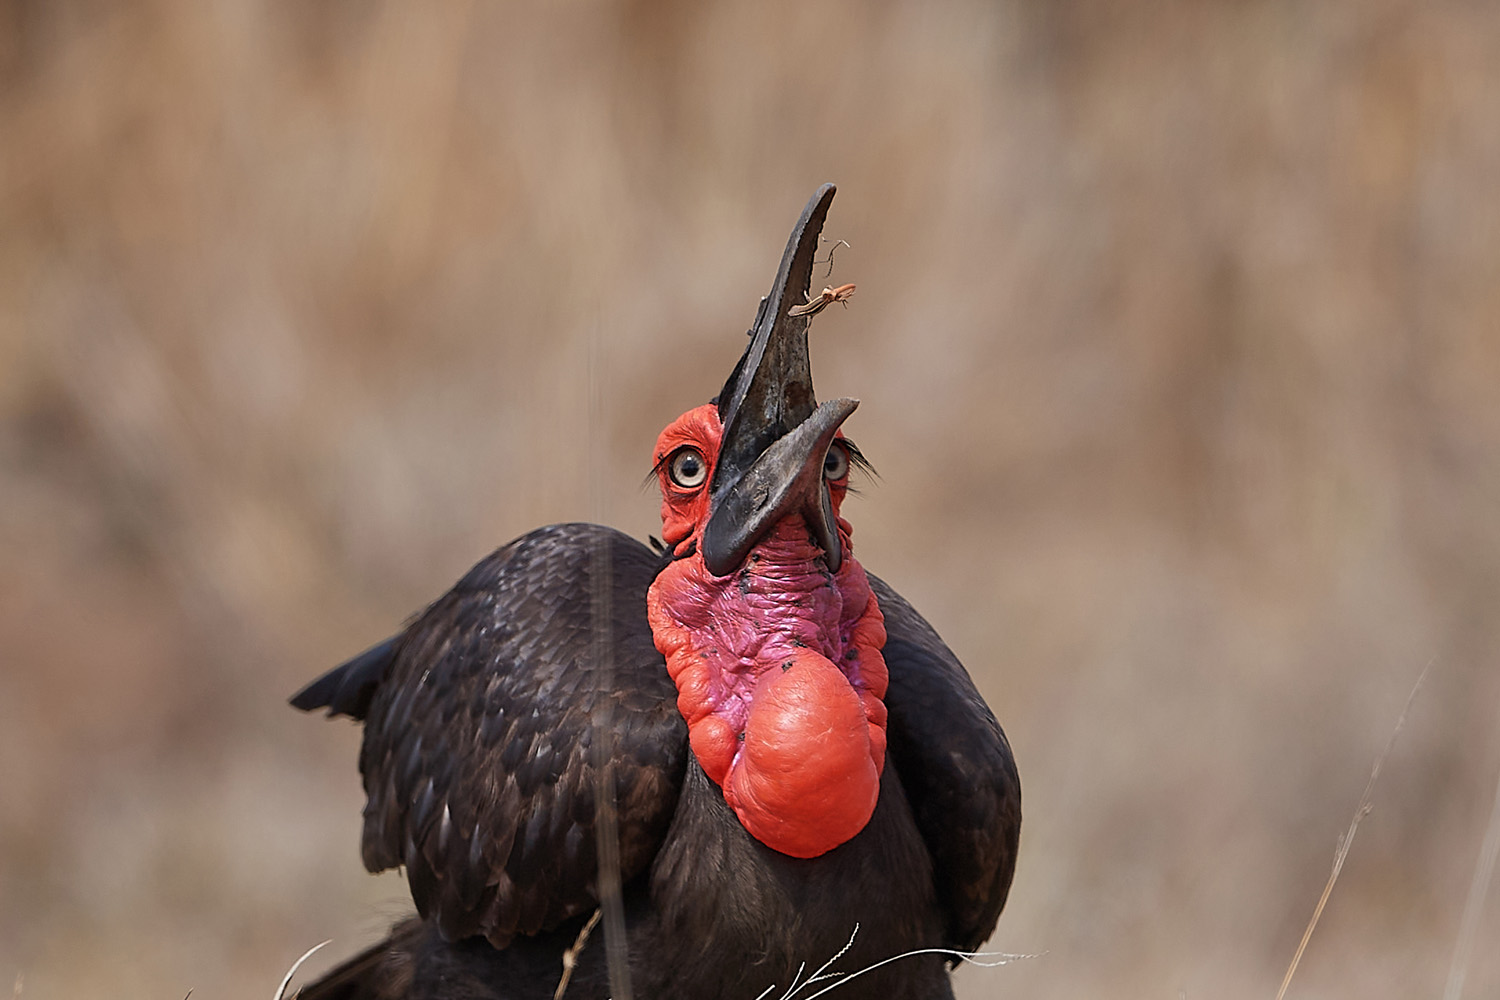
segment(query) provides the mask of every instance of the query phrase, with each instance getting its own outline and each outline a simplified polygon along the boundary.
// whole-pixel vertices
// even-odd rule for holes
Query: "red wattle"
[[[717,784],[723,785],[730,772],[738,746],[738,738],[730,724],[719,718],[710,715],[689,726],[690,747],[706,774]]]
[[[849,840],[863,828],[874,811],[884,759],[884,728],[867,717],[865,707],[843,674],[828,659],[804,649],[794,658],[766,673],[757,684],[745,731],[743,751],[722,783],[725,799],[750,833],[763,843],[783,853],[804,859],[818,856]]]

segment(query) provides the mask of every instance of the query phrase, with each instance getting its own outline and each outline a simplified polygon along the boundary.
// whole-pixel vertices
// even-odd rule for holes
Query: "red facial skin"
[[[806,859],[826,853],[859,833],[874,811],[885,754],[887,670],[881,653],[886,638],[882,614],[862,568],[852,555],[848,522],[837,518],[844,556],[839,572],[830,575],[801,515],[792,515],[779,522],[732,575],[715,578],[697,553],[673,561],[657,578],[647,595],[648,616],[657,648],[663,653],[679,693],[678,707],[688,724],[693,753],[748,831],[769,848]],[[722,433],[716,407],[707,404],[685,413],[662,432],[655,450],[661,480],[664,540],[681,551],[699,538],[709,515],[708,488]],[[668,458],[685,445],[698,449],[709,466],[701,486],[687,490],[671,481]],[[836,515],[849,486],[846,476],[828,484]]]

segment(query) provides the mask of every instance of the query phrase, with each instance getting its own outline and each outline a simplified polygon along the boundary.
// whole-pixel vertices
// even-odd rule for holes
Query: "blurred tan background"
[[[1044,957],[960,976],[963,997],[1272,997],[1370,771],[1422,666],[1433,662],[1291,995],[1437,997],[1447,980],[1500,763],[1500,6],[1465,2],[1113,2],[648,4],[93,3],[0,1],[0,977],[31,997],[266,997],[305,947],[332,936],[310,973],[376,938],[409,905],[399,876],[368,877],[358,862],[357,727],[299,715],[284,700],[305,681],[386,634],[496,545],[547,521],[599,518],[641,537],[657,528],[655,498],[640,487],[657,429],[719,389],[804,199],[825,179],[841,185],[826,234],[843,240],[834,281],[860,284],[850,308],[823,314],[812,333],[819,392],[864,400],[848,428],[882,474],[850,508],[860,558],[917,603],[967,662],[1014,740],[1027,798],[1020,873],[992,947]],[[1500,901],[1491,894],[1464,995],[1500,994]]]

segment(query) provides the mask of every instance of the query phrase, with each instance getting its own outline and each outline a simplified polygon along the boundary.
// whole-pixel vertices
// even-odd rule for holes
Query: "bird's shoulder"
[[[627,880],[648,865],[672,816],[687,756],[686,730],[675,706],[676,693],[646,622],[645,595],[663,560],[646,547],[618,531],[596,525],[565,524],[534,530],[485,558],[398,634],[311,685],[293,703],[361,715],[366,723],[360,762],[367,795],[362,846],[365,865],[373,871],[404,865],[417,909],[452,939],[482,934],[501,947],[516,933],[536,933],[597,905],[595,827],[595,740],[607,739],[619,825],[621,874]]]
[[[883,580],[868,574],[883,614],[888,638],[883,653],[890,674],[887,693],[889,758],[899,773],[919,829],[933,858],[939,900],[947,915],[948,947],[967,952],[979,948],[992,932],[1006,899],[1014,872],[1021,819],[1019,779],[1011,748],[1002,728],[960,661],[921,615]]]

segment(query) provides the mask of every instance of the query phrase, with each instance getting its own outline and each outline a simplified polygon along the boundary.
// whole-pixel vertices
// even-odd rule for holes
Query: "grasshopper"
[[[848,283],[835,288],[825,287],[818,296],[809,296],[808,300],[803,304],[795,306],[788,310],[788,316],[794,317],[809,316],[815,315],[831,304],[835,303],[846,304],[848,299],[855,293],[856,284]]]

